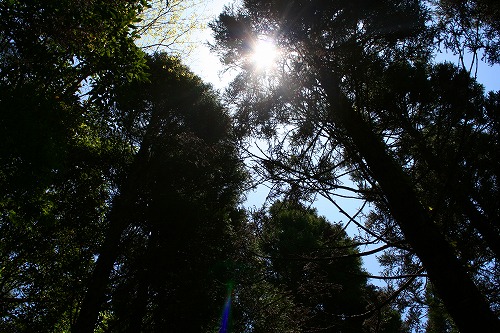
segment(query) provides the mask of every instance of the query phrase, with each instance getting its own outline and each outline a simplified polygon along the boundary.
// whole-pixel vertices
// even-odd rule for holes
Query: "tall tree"
[[[242,249],[242,256],[238,263],[233,285],[234,300],[233,305],[233,331],[239,332],[401,332],[402,324],[399,314],[385,303],[374,306],[378,297],[383,298],[382,292],[367,284],[366,273],[361,268],[361,257],[357,248],[358,244],[348,237],[340,224],[330,224],[324,217],[318,216],[316,210],[305,206],[300,201],[288,200],[276,201],[271,207],[253,212]]]
[[[364,317],[349,317],[365,312],[367,304],[365,296],[367,292],[366,279],[361,268],[361,259],[357,256],[356,245],[347,236],[341,226],[330,224],[323,218],[318,216],[315,210],[306,208],[300,203],[288,202],[277,202],[270,208],[268,216],[263,216],[260,246],[262,254],[268,260],[269,280],[277,286],[282,285],[289,292],[296,307],[297,317],[291,320],[297,324],[300,331],[324,331],[361,332]]]
[[[380,113],[381,129],[392,135],[391,149],[410,174],[423,204],[428,207],[440,230],[453,245],[459,259],[471,274],[494,309],[498,303],[498,289],[490,286],[499,280],[496,274],[500,238],[497,222],[497,206],[489,200],[498,197],[498,188],[495,184],[497,169],[495,154],[497,142],[494,120],[490,118],[490,96],[484,96],[483,90],[466,72],[448,64],[427,67],[398,64],[385,75],[408,76],[414,83],[406,87],[397,80],[387,80],[385,87],[389,89],[387,96],[380,90],[377,98],[382,97],[380,102],[389,112]],[[372,225],[378,224],[378,230],[391,228],[392,222],[386,206],[382,203],[377,217],[371,220]],[[393,233],[396,239],[402,239],[401,234]]]
[[[108,228],[77,322],[73,328],[73,332],[90,332],[94,330],[103,302],[109,299],[108,287],[112,286],[111,310],[117,316],[110,322],[110,329],[133,331],[147,330],[162,331],[192,330],[199,331],[209,328],[219,311],[215,304],[223,304],[225,284],[229,278],[223,264],[231,259],[232,230],[236,230],[241,220],[236,208],[243,175],[236,148],[232,139],[230,119],[212,91],[177,60],[162,53],[149,58],[150,77],[148,82],[138,83],[118,88],[114,112],[124,115],[132,141],[136,142],[137,152],[124,180],[115,197],[108,218]],[[110,275],[115,282],[110,284]]]
[[[106,119],[98,102],[114,82],[142,75],[144,63],[142,55],[134,43],[134,30],[129,28],[146,3],[139,1],[87,1],[83,2],[3,1],[0,5],[0,110],[1,143],[0,148],[0,209],[1,259],[2,273],[0,278],[2,311],[1,329],[7,331],[45,331],[66,329],[74,318],[79,295],[83,290],[82,280],[87,276],[96,250],[101,240],[100,233],[107,202],[124,158],[122,141],[110,134]]]
[[[368,185],[355,191],[382,204],[395,223],[391,228],[397,228],[407,244],[388,241],[387,245],[398,246],[403,250],[414,252],[420,259],[437,291],[459,328],[465,332],[474,332],[476,320],[480,320],[491,332],[499,329],[498,319],[468,273],[463,259],[453,244],[432,211],[434,207],[425,205],[425,196],[414,181],[411,166],[422,161],[430,164],[430,160],[414,154],[406,160],[400,160],[392,146],[393,142],[406,135],[413,136],[413,145],[418,143],[417,136],[430,128],[419,124],[412,133],[407,127],[392,132],[387,122],[397,120],[398,113],[392,113],[389,104],[372,105],[371,100],[376,99],[378,91],[388,84],[379,78],[394,65],[401,62],[413,65],[424,64],[428,61],[428,50],[432,45],[426,25],[426,12],[419,1],[336,3],[325,3],[318,1],[274,2],[264,1],[244,1],[243,9],[238,12],[227,10],[213,26],[222,57],[228,62],[243,64],[241,74],[232,85],[231,98],[236,101],[242,130],[256,130],[272,144],[261,164],[270,179],[289,182],[305,191],[327,193],[339,187],[340,174],[347,171]],[[248,61],[255,41],[262,35],[274,39],[285,58],[273,75],[262,78]],[[415,105],[407,104],[412,94],[408,93],[400,106],[408,113],[415,114],[429,112],[421,104]],[[449,192],[444,191],[439,194],[448,200],[459,202],[465,198],[450,196]],[[458,105],[445,103],[444,112],[456,112]],[[395,85],[411,78],[403,75],[393,80]],[[279,123],[287,127],[282,137],[276,127]],[[442,177],[444,170],[439,166],[433,170]],[[449,83],[449,77],[437,83],[442,87]],[[472,89],[464,81],[461,86],[470,93]],[[374,234],[380,240],[384,240],[383,234]],[[430,193],[434,187],[423,188]],[[475,231],[483,233],[476,225]],[[472,210],[464,215],[475,214]]]

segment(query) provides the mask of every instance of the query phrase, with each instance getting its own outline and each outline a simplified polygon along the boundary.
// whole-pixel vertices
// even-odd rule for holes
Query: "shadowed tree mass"
[[[212,49],[238,74],[221,97],[170,53],[151,54],[135,45],[142,36],[149,46],[167,44],[173,48],[178,34],[195,25],[181,20],[182,1],[104,0],[46,2],[9,0],[0,2],[0,331],[11,332],[407,332],[500,332],[499,131],[500,93],[486,91],[474,78],[478,60],[499,65],[499,7],[495,1],[394,1],[246,0],[224,11],[211,25],[215,39]],[[273,188],[266,207],[252,210],[241,207],[246,189],[261,181]],[[309,205],[320,195],[348,217],[345,224],[328,222]],[[375,254],[384,269],[377,277],[363,270],[362,257]],[[444,49],[458,55],[459,65],[433,62],[432,55]],[[351,217],[341,206],[340,196],[363,203],[357,214]],[[266,64],[255,52],[267,46]],[[368,283],[375,278],[387,281],[383,288]],[[347,236],[354,223],[360,234]]]
[[[241,133],[251,138],[258,137],[268,141],[268,149],[255,157],[259,172],[279,190],[308,195],[319,193],[332,199],[336,189],[347,188],[341,184],[342,175],[349,174],[358,187],[352,189],[354,194],[374,204],[375,210],[369,216],[365,230],[380,244],[393,249],[383,257],[386,261],[398,258],[400,268],[406,275],[419,274],[424,270],[460,331],[474,332],[478,321],[492,332],[498,330],[498,289],[492,281],[498,281],[497,268],[499,235],[497,205],[490,206],[489,198],[498,197],[496,150],[498,146],[495,93],[486,94],[466,70],[447,64],[431,64],[430,55],[433,50],[435,32],[447,34],[426,24],[429,14],[441,18],[454,14],[444,10],[456,7],[447,3],[434,13],[420,1],[377,2],[265,1],[244,1],[241,9],[227,9],[212,26],[217,42],[214,46],[226,63],[240,67],[241,71],[228,90],[227,99],[233,103]],[[248,42],[261,35],[272,36],[284,56],[273,75],[262,76],[244,62]],[[476,52],[482,48],[491,56],[492,44],[477,43]],[[498,35],[491,21],[484,21],[493,37]],[[482,8],[479,2],[470,5],[478,10]],[[446,24],[446,29],[459,29]]]

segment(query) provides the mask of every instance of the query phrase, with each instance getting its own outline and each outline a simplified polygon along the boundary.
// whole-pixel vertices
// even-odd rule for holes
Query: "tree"
[[[126,78],[141,77],[144,65],[142,55],[134,44],[134,30],[129,27],[145,5],[143,1],[90,1],[74,3],[69,1],[50,3],[43,1],[3,1],[0,5],[0,69],[2,76],[0,83],[1,127],[0,168],[0,230],[1,238],[0,253],[2,272],[0,276],[2,313],[1,331],[45,331],[67,329],[75,316],[79,297],[84,287],[82,282],[89,273],[94,254],[101,240],[100,233],[107,200],[120,172],[120,165],[125,159],[123,142],[112,136],[105,116],[98,107],[109,86]]]
[[[426,332],[431,333],[458,332],[454,326],[442,304],[438,297],[436,297],[430,284],[427,289],[427,302],[429,306],[428,317],[426,325]]]
[[[300,332],[300,328],[296,321],[299,317],[298,310],[289,292],[281,285],[277,285],[269,279],[273,274],[269,269],[267,262],[260,250],[261,218],[247,218],[247,223],[238,231],[237,244],[231,282],[228,287],[230,295],[229,328],[231,332],[277,332]]]
[[[237,332],[305,332],[315,331],[324,332],[336,331],[349,332],[401,332],[402,326],[399,314],[385,304],[370,307],[383,293],[373,286],[366,284],[366,273],[361,268],[361,259],[355,242],[347,236],[339,224],[330,224],[325,218],[318,216],[316,210],[305,206],[300,202],[288,199],[284,201],[277,201],[268,208],[253,212],[241,251],[241,257],[237,262],[238,267],[233,286],[234,297],[232,317],[234,321],[233,330]]]
[[[230,277],[223,264],[231,259],[232,233],[241,221],[236,206],[243,176],[241,165],[232,137],[230,119],[211,90],[177,60],[164,54],[157,54],[149,58],[150,81],[118,87],[115,112],[126,116],[127,131],[138,150],[124,180],[115,196],[108,217],[108,229],[76,323],[73,332],[92,332],[104,302],[111,298],[110,309],[113,316],[108,323],[110,330],[127,331],[153,330],[158,331],[185,329],[195,331],[205,330],[215,325],[214,320],[219,311],[213,304],[223,304],[225,284]]]
[[[423,149],[404,160],[397,155],[398,139],[409,136],[413,145],[418,146],[419,135],[440,123],[418,124],[413,132],[402,125],[397,113],[417,114],[429,112],[421,104],[413,105],[407,103],[413,94],[409,90],[396,112],[387,104],[373,105],[379,91],[389,84],[379,77],[401,62],[416,67],[427,64],[431,43],[429,31],[425,26],[426,12],[419,1],[411,1],[339,4],[315,1],[293,2],[246,1],[239,12],[227,10],[213,26],[221,55],[227,62],[243,64],[241,75],[233,82],[230,98],[236,103],[242,131],[252,130],[268,140],[271,147],[258,158],[268,178],[278,182],[289,183],[306,193],[321,193],[329,197],[334,189],[342,188],[340,175],[345,172],[352,175],[364,185],[353,192],[380,204],[390,216],[390,229],[382,229],[380,233],[369,231],[379,241],[417,255],[456,324],[464,332],[475,330],[475,321],[479,319],[491,332],[498,329],[498,320],[468,274],[460,252],[467,250],[463,247],[457,252],[438,218],[432,213],[433,207],[425,205],[426,198],[413,178],[412,165],[419,162],[432,163]],[[274,75],[263,78],[245,60],[251,50],[252,43],[260,34],[273,38],[282,51],[284,58]],[[463,197],[452,196],[444,190],[440,195],[454,202],[461,202]],[[392,78],[394,85],[412,79],[403,72],[400,77]],[[401,236],[392,241],[385,238],[385,230],[394,231]],[[456,111],[457,104],[446,105],[445,112]],[[279,137],[278,124],[286,126],[285,134]],[[433,169],[442,178],[443,166]],[[424,192],[430,193],[435,187],[423,187]],[[393,132],[390,121],[399,121]],[[475,231],[485,235],[478,226],[472,226]],[[446,86],[448,80],[444,78],[438,85]],[[461,85],[468,93],[473,91],[469,86]],[[477,312],[470,321],[472,308]],[[474,211],[464,213],[470,218]],[[491,227],[494,222],[488,221],[486,226]],[[487,240],[492,250],[495,244]],[[471,191],[470,183],[464,190]]]
[[[158,313],[168,308],[172,319],[177,312],[194,315],[189,322],[196,331],[213,321],[215,307],[207,307],[208,302],[218,302],[224,293],[217,292],[229,274],[223,262],[230,258],[232,230],[237,226],[241,214],[236,208],[239,186],[243,177],[235,148],[232,143],[230,120],[209,88],[176,61],[161,55],[150,61],[156,65],[152,80],[164,91],[146,82],[146,57],[135,44],[143,25],[139,18],[150,13],[147,1],[92,1],[79,2],[5,1],[0,4],[0,69],[2,73],[0,99],[1,110],[0,185],[3,190],[0,197],[0,259],[3,264],[0,277],[1,331],[67,331],[71,328],[93,330],[95,320],[86,318],[99,315],[101,300],[111,300],[111,307],[100,313],[112,329],[163,329],[165,322]],[[182,292],[191,292],[192,297],[184,300],[183,307],[159,306],[183,298]],[[152,256],[169,256],[156,276]],[[168,265],[185,264],[177,276],[166,278]],[[189,288],[188,271],[196,272],[194,283],[204,289]],[[125,304],[137,299],[132,318]],[[168,215],[173,219],[167,227],[162,218]],[[194,241],[183,245],[181,235]],[[158,276],[171,285],[157,284]],[[199,259],[191,265],[184,262],[192,258]],[[87,300],[82,308],[81,303],[86,292]],[[115,281],[107,281],[112,271]],[[179,250],[183,255],[173,256]]]
[[[138,43],[144,50],[165,51],[178,54],[185,55],[191,51],[195,45],[192,45],[191,35],[198,29],[204,28],[202,25],[203,17],[202,17],[206,4],[199,0],[152,0],[148,2],[148,8],[141,13],[141,21],[137,24],[139,37]]]
[[[479,60],[485,61],[491,64],[500,64],[500,7],[497,2],[488,0],[465,1],[443,0],[431,2],[435,10],[434,21],[436,31],[438,39],[438,46],[450,51],[459,56],[459,58],[462,68],[472,73],[476,73]],[[470,64],[466,64],[464,56],[471,55],[472,60]]]
[[[269,213],[261,223],[260,245],[262,256],[267,259],[268,280],[277,286],[283,286],[291,296],[296,308],[296,316],[291,320],[297,324],[300,331],[329,331],[358,332],[362,331],[363,317],[349,317],[354,314],[364,313],[367,304],[364,296],[366,292],[366,279],[361,268],[361,260],[357,255],[356,246],[347,236],[341,226],[329,224],[324,218],[317,216],[315,210],[306,208],[299,203],[289,202],[277,202],[269,209]]]
[[[496,262],[499,257],[497,215],[495,205],[488,202],[490,198],[498,197],[498,188],[494,185],[498,168],[494,154],[496,144],[495,123],[489,116],[488,107],[490,96],[485,96],[482,89],[466,72],[448,64],[437,65],[424,67],[397,65],[386,75],[404,75],[410,77],[413,83],[411,87],[400,83],[396,84],[399,80],[387,80],[388,95],[379,90],[378,97],[382,98],[380,104],[393,111],[385,116],[380,113],[384,130],[391,133],[403,133],[392,136],[391,148],[395,153],[401,164],[411,160],[406,166],[408,171],[424,205],[429,208],[440,230],[453,245],[460,260],[472,276],[483,294],[487,297],[492,307],[496,309],[498,302],[496,289],[490,286],[496,279]],[[393,224],[386,207],[379,206],[379,216],[369,221],[380,230],[390,228]],[[402,235],[393,232],[395,239],[402,240]],[[405,110],[418,110],[418,112],[409,112]]]

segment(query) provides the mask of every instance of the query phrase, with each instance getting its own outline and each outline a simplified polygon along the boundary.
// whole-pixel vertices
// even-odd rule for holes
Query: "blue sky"
[[[500,65],[491,66],[484,62],[479,60],[478,64],[476,80],[483,85],[487,91],[496,91],[500,90]],[[458,55],[454,55],[447,53],[437,53],[435,60],[437,62],[442,62],[447,61],[460,66],[460,63]],[[472,62],[472,57],[466,55],[464,58],[464,62],[468,67]]]

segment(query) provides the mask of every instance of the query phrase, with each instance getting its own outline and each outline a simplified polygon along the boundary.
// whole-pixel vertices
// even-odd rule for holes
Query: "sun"
[[[267,70],[271,68],[275,65],[278,54],[278,49],[275,44],[273,40],[268,38],[259,38],[253,43],[251,52],[250,59],[255,69],[260,70]]]

